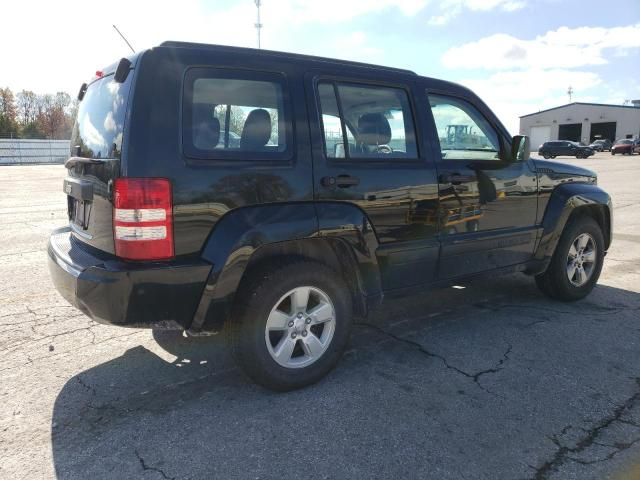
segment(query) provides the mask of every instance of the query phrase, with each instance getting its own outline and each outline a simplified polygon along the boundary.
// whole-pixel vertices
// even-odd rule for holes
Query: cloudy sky
[[[518,128],[518,116],[569,102],[566,91],[570,84],[574,90],[574,101],[616,103],[640,98],[640,0],[400,0],[262,0],[263,48],[356,60],[411,69],[422,75],[447,79],[469,86],[481,95],[514,134]],[[15,91],[29,89],[42,93],[62,90],[75,94],[80,84],[100,68],[129,53],[128,48],[111,27],[115,22],[138,51],[169,39],[256,47],[254,0],[182,0],[146,2],[127,0],[38,1],[22,0],[3,5],[3,24],[0,30],[1,59],[0,86],[9,86]]]

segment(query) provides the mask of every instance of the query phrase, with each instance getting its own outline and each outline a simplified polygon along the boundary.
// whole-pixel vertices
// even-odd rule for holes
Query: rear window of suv
[[[203,68],[194,68],[187,72],[184,95],[183,126],[183,146],[185,154],[189,157],[203,159],[227,159],[231,160],[278,159],[286,158],[290,150],[291,140],[290,116],[287,102],[284,78],[277,74],[249,72],[236,72],[227,70]]]
[[[128,75],[124,83],[115,82],[112,75],[108,75],[95,81],[89,85],[85,94],[79,105],[71,139],[72,155],[87,158],[120,158],[126,110],[132,75]]]

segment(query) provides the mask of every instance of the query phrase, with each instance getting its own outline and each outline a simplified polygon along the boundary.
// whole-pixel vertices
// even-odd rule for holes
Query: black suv
[[[253,380],[272,389],[289,390],[317,381],[335,365],[347,345],[353,318],[363,318],[383,299],[456,283],[474,275],[519,272],[533,275],[544,293],[561,300],[578,300],[589,293],[598,279],[611,238],[612,209],[609,196],[596,185],[596,174],[580,167],[530,159],[528,137],[512,137],[488,107],[470,90],[449,82],[419,76],[409,71],[291,54],[227,47],[168,42],[107,67],[79,91],[80,101],[63,188],[68,204],[69,226],[52,232],[48,247],[51,274],[56,287],[65,298],[96,321],[120,326],[178,328],[198,336],[227,330],[236,360]]]
[[[538,154],[542,156],[546,159],[553,158],[557,156],[574,156],[577,158],[587,158],[595,153],[591,147],[582,145],[579,143],[571,141],[559,140],[561,141],[552,141],[546,142],[539,147]]]
[[[605,151],[610,151],[613,145],[611,141],[607,139],[599,139],[592,142],[589,146],[589,148],[594,149],[592,150],[602,152]]]

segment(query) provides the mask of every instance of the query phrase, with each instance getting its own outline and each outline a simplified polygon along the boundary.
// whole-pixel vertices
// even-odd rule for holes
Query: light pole
[[[569,97],[569,101],[571,104],[572,99],[572,95],[574,91],[573,90],[572,86],[569,86],[567,93]]]
[[[260,19],[260,14],[261,0],[254,0],[257,8],[257,22],[255,23],[255,27],[257,31],[257,35],[258,47],[260,50],[261,46],[261,30],[263,26]]]

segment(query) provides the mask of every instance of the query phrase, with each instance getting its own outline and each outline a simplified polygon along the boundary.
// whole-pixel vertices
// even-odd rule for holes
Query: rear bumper
[[[101,323],[123,326],[144,327],[189,328],[206,283],[211,268],[210,264],[202,260],[177,260],[169,262],[150,262],[142,263],[124,262],[111,255],[89,249],[73,238],[69,227],[53,231],[48,243],[48,260],[51,277],[56,288],[65,299],[93,319]]]

